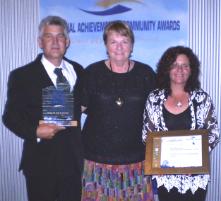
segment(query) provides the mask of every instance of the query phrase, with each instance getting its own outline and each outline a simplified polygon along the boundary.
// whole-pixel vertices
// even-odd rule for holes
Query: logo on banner
[[[107,9],[100,11],[92,11],[83,9],[79,9],[85,12],[90,14],[102,16],[113,15],[122,13],[127,12],[133,9],[130,8],[125,6],[124,6],[118,3],[128,2],[131,3],[142,3],[141,1],[137,0],[100,0],[95,4],[100,7],[108,8],[108,9]],[[115,5],[115,6],[111,7],[112,5]],[[114,4],[118,4],[116,5]]]

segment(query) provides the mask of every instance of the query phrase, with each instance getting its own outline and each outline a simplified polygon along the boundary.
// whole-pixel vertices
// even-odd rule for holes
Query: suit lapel
[[[46,71],[41,61],[42,54],[38,56],[35,61],[35,70],[34,70],[36,74],[36,76],[40,79],[37,81],[41,84],[41,88],[44,88],[50,86],[54,86],[54,85]]]

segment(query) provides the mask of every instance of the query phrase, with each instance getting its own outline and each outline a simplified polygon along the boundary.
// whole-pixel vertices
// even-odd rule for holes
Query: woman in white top
[[[150,93],[146,102],[144,114],[143,134],[142,136],[145,143],[148,132],[155,131],[182,130],[209,129],[209,147],[211,151],[218,142],[219,135],[217,122],[214,107],[210,96],[200,88],[199,74],[200,70],[200,63],[197,57],[190,48],[181,46],[168,48],[162,56],[157,66],[157,89]],[[209,179],[209,175],[203,174],[205,175],[157,175],[153,177],[157,183],[159,201],[205,201],[207,186]]]

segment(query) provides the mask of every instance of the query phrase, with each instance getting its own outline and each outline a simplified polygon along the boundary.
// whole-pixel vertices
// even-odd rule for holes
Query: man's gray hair
[[[62,18],[58,16],[48,16],[44,18],[43,18],[40,23],[38,29],[39,33],[38,34],[39,37],[41,37],[43,32],[44,27],[48,25],[56,25],[60,26],[64,28],[64,33],[66,38],[69,39],[68,29],[68,25],[65,19]]]

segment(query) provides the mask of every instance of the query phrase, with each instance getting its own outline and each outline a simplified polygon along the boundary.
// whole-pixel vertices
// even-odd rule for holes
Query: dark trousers
[[[53,175],[47,176],[29,176],[25,175],[26,180],[26,184],[28,196],[28,200],[31,201],[80,201],[81,199],[81,175],[77,176],[57,176]]]
[[[205,201],[206,195],[206,190],[201,189],[199,188],[194,194],[189,190],[184,194],[179,193],[177,189],[178,188],[173,188],[168,192],[166,188],[163,186],[162,186],[158,188],[158,193],[159,201]]]

